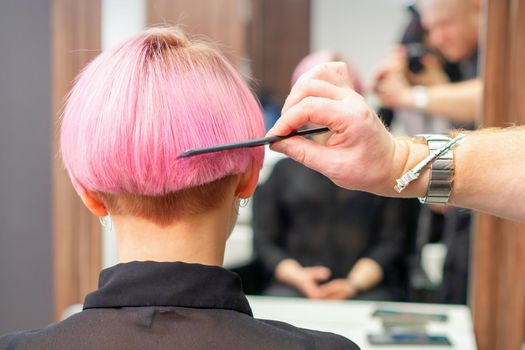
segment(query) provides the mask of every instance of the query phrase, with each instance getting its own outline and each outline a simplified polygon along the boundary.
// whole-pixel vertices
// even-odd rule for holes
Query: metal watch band
[[[440,156],[431,164],[431,168],[427,193],[425,197],[419,197],[419,202],[427,204],[444,204],[448,203],[452,187],[454,167],[453,149],[449,149],[448,151]],[[431,153],[438,150],[451,141],[451,138],[445,135],[427,134],[417,136],[425,139]]]

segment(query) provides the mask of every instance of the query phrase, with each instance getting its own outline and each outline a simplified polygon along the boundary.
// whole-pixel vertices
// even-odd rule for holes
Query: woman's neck
[[[117,216],[112,218],[114,227],[117,235],[119,262],[140,261],[153,261],[166,262],[179,261],[191,263],[198,263],[208,265],[222,265],[224,256],[225,243],[235,223],[236,215],[232,215],[233,208],[227,208],[226,206],[221,208],[198,215],[187,216],[168,226],[163,227],[143,218],[124,216]]]

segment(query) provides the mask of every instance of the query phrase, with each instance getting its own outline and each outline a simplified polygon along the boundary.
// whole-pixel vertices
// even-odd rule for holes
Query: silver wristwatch
[[[427,193],[425,197],[419,197],[419,201],[422,203],[431,204],[444,204],[448,203],[452,187],[452,183],[454,168],[454,161],[452,147],[431,163],[431,169]],[[429,148],[430,153],[437,151],[450,142],[451,138],[446,135],[430,134],[422,134],[416,136],[426,142]]]
[[[412,182],[418,179],[423,169],[429,166],[431,167],[431,171],[429,179],[429,183],[426,196],[419,198],[420,202],[430,204],[444,204],[448,203],[452,187],[454,167],[452,148],[463,140],[465,136],[464,134],[459,134],[453,139],[445,135],[423,134],[415,137],[419,138],[428,145],[430,154],[422,160],[411,169],[396,180],[395,190],[400,193]]]

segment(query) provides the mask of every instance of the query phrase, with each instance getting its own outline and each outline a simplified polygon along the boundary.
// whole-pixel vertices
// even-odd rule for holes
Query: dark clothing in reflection
[[[467,304],[467,297],[469,276],[470,254],[471,220],[471,214],[470,210],[455,208],[450,208],[445,217],[445,229],[443,235],[443,241],[447,248],[447,254],[444,265],[443,278],[443,284],[441,290],[442,298],[442,302],[449,304]]]
[[[406,244],[405,225],[402,200],[388,199],[363,192],[346,190],[337,186],[324,176],[290,159],[284,159],[277,163],[269,179],[256,191],[253,204],[254,250],[268,272],[273,275],[276,266],[283,260],[289,258],[296,259],[302,266],[312,266],[321,265],[330,268],[332,272],[331,278],[345,278],[359,258],[367,257],[377,262],[382,268],[386,277],[376,289],[381,289],[381,299],[399,299],[403,271],[402,260]],[[274,280],[271,285],[269,291],[278,290],[279,283]]]
[[[149,261],[120,264],[105,270],[100,273],[99,289],[86,297],[83,311],[63,321],[38,330],[17,333],[0,337],[0,349],[290,349],[359,349],[354,343],[344,337],[330,333],[301,329],[282,322],[255,319],[241,288],[239,276],[220,267],[180,263],[162,263]]]
[[[449,207],[444,214],[435,213],[429,206],[422,206],[419,217],[417,235],[416,252],[412,258],[411,280],[414,291],[411,301],[418,302],[429,302],[451,304],[467,304],[467,297],[469,277],[471,229],[471,210]],[[423,271],[420,264],[421,258],[421,250],[425,244],[440,242],[444,244],[447,250],[443,268],[443,279],[440,285],[434,286]],[[425,290],[430,292],[425,296]]]

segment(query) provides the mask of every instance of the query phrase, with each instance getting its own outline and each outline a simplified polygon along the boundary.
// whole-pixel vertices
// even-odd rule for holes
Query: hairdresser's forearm
[[[525,127],[502,129],[487,129],[469,133],[462,143],[454,149],[455,161],[455,171],[450,203],[455,206],[473,209],[503,217],[521,221],[525,221]],[[400,194],[394,193],[391,184],[404,173],[410,169],[428,154],[428,147],[406,138],[396,138],[396,155],[394,159],[394,169],[402,169],[394,172],[389,187],[384,189],[380,194],[389,196],[414,197],[425,196],[428,186],[429,169],[425,170],[417,180],[412,183]]]
[[[477,210],[520,221],[525,221],[525,128],[521,128],[481,130],[470,134],[466,137],[464,142],[455,149],[455,172],[454,183],[450,201],[453,205]]]

